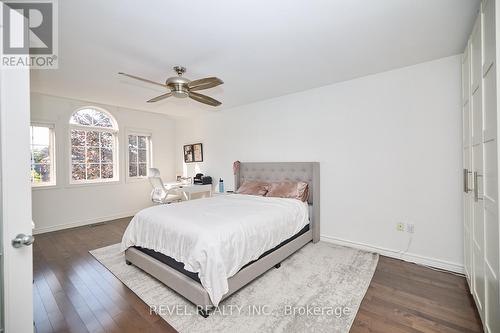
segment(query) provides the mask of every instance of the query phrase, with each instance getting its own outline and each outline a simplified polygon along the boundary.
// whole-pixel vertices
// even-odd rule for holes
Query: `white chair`
[[[177,202],[182,201],[182,196],[178,188],[171,188],[167,189],[164,184],[160,176],[160,171],[156,168],[149,168],[148,179],[153,189],[151,193],[151,199],[153,203],[158,204],[169,204],[173,202]]]

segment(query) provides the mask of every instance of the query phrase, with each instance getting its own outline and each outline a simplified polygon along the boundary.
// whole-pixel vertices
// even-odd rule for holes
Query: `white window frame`
[[[144,136],[148,138],[147,143],[148,147],[147,148],[147,169],[151,168],[153,164],[153,149],[152,136],[151,131],[143,130],[127,130],[125,134],[126,149],[125,154],[126,168],[125,173],[127,182],[131,182],[140,181],[146,180],[147,178],[148,170],[145,176],[130,176],[129,173],[130,160],[129,159],[129,136]]]
[[[68,121],[68,169],[69,185],[95,185],[115,183],[119,183],[119,176],[120,172],[119,167],[119,151],[118,147],[119,143],[119,129],[117,121],[111,113],[102,108],[94,106],[85,106],[77,109],[72,113]],[[73,130],[88,131],[105,133],[109,133],[113,134],[113,178],[103,179],[104,178],[88,180],[87,179],[81,180],[74,180],[72,176],[72,150],[71,131]],[[111,120],[113,124],[113,127],[103,127],[79,125],[70,123],[72,115],[84,109],[93,109],[105,113]]]
[[[57,185],[56,147],[55,148],[56,143],[55,132],[55,123],[35,122],[31,122],[29,127],[42,127],[49,128],[49,150],[50,164],[51,168],[50,177],[51,181],[49,182],[35,183],[31,182],[31,187],[35,189],[36,188],[41,188],[56,187]],[[30,154],[32,151],[32,147],[33,145],[32,138],[30,138]],[[30,161],[30,173],[33,165]]]

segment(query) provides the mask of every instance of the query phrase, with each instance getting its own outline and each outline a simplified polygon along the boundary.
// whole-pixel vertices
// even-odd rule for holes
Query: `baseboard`
[[[133,216],[140,210],[134,210],[136,211],[131,211],[113,215],[84,220],[63,224],[56,225],[52,226],[42,227],[37,228],[35,223],[35,227],[33,230],[33,234],[39,234],[72,228],[99,223],[105,222],[113,220],[128,217]]]
[[[465,273],[463,265],[438,259],[407,253],[403,254],[398,251],[381,247],[366,244],[342,239],[330,236],[322,235],[320,239],[323,241],[335,244],[367,251],[378,253],[385,256],[405,261],[449,271],[463,274]]]
[[[409,253],[402,254],[398,251],[381,247],[366,244],[342,239],[325,235],[321,235],[320,240],[338,245],[350,247],[372,252],[378,253],[385,256],[405,261],[437,268],[462,274],[465,273],[463,265],[442,260]],[[39,234],[61,230],[99,223],[135,215],[139,211],[137,210],[103,217],[90,219],[63,224],[45,227],[35,228],[33,234]]]

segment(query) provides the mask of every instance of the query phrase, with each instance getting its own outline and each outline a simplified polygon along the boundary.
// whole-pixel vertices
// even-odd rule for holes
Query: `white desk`
[[[170,188],[174,187],[179,189],[179,191],[183,193],[184,198],[187,200],[191,200],[191,194],[194,193],[208,193],[209,196],[212,196],[212,184],[200,185],[193,184],[183,185],[182,183],[172,182],[170,183],[165,183],[165,187]]]

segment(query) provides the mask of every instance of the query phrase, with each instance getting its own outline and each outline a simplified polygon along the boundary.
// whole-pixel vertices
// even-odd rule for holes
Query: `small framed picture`
[[[203,162],[203,150],[202,143],[192,144],[193,148],[193,161],[196,162]]]
[[[194,144],[184,145],[184,162],[186,163],[199,162],[203,162],[203,150],[202,143],[198,143]]]
[[[193,162],[193,145],[184,145],[184,161],[185,163],[189,163]]]

